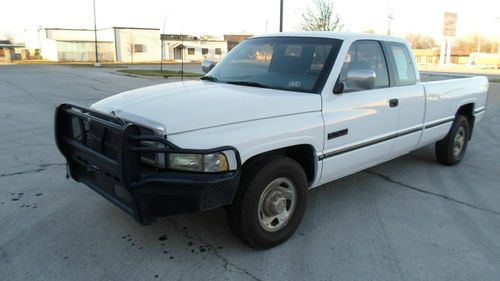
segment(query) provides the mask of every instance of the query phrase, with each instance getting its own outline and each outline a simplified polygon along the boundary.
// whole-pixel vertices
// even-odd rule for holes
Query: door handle
[[[389,102],[389,106],[392,107],[397,107],[399,104],[399,100],[397,99],[390,99]]]

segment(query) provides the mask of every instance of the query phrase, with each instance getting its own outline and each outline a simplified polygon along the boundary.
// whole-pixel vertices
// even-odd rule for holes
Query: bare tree
[[[494,49],[494,41],[485,37],[481,36],[480,32],[476,32],[468,36],[456,38],[453,43],[454,48],[458,52],[469,54],[469,53],[480,52],[484,53],[489,52],[493,53]]]
[[[309,7],[302,14],[302,22],[300,28],[304,31],[339,31],[344,27],[339,16],[335,11],[335,3],[331,0],[314,0],[314,8]]]
[[[409,33],[406,35],[406,39],[411,43],[413,49],[426,49],[436,47],[437,45],[434,38],[428,35],[423,34],[419,33]]]

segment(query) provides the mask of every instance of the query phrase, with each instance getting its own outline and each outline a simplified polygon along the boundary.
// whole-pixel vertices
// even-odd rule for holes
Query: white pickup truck
[[[150,224],[156,217],[225,206],[230,227],[238,237],[252,247],[260,249],[269,248],[286,241],[297,229],[305,211],[309,189],[389,160],[435,142],[437,160],[446,165],[456,165],[463,158],[474,127],[485,114],[488,84],[485,77],[454,78],[422,82],[408,43],[398,38],[362,34],[322,32],[318,33],[283,33],[253,37],[241,43],[216,65],[205,61],[202,68],[209,72],[198,81],[162,84],[125,92],[97,102],[89,109],[64,103],[56,109],[55,134],[58,147],[67,160],[69,172],[73,179],[85,184],[133,216],[142,224]]]

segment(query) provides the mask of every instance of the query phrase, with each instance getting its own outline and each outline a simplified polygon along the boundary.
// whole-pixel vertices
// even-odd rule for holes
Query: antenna
[[[184,54],[184,47],[183,43],[184,39],[184,35],[182,33],[181,35],[181,81],[183,81],[184,65],[184,60],[183,62]]]

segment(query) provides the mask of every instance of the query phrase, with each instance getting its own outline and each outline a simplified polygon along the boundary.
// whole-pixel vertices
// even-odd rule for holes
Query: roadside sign
[[[456,34],[457,14],[458,13],[447,12],[446,11],[444,15],[443,28],[443,35],[446,36],[455,36]]]

